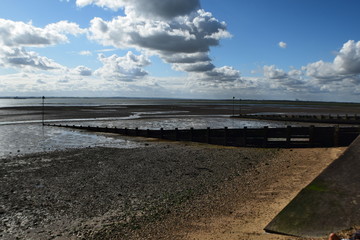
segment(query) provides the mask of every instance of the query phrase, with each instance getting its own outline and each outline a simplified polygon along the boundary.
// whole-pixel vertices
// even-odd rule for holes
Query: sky
[[[79,97],[148,97],[214,99],[254,99],[303,100],[360,102],[360,0],[154,0],[0,0],[0,96],[56,96]]]

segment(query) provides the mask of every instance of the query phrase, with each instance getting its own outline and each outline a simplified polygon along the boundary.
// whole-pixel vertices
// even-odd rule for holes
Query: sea
[[[42,98],[0,98],[0,158],[4,158],[11,157],[33,153],[46,152],[76,148],[98,147],[135,148],[142,146],[139,141],[132,141],[127,138],[114,134],[98,133],[55,127],[43,126],[41,120],[27,120],[25,115],[21,120],[7,121],[9,120],[2,121],[1,115],[5,114],[6,108],[11,107],[21,107],[42,106]],[[96,126],[100,126],[147,129],[172,129],[176,128],[183,129],[195,128],[193,129],[218,128],[241,128],[245,127],[254,128],[260,128],[265,126],[272,127],[283,127],[286,123],[279,122],[252,120],[234,119],[227,115],[220,115],[198,116],[181,114],[177,115],[172,112],[168,115],[162,111],[160,116],[158,112],[148,112],[144,113],[134,113],[126,117],[114,118],[90,119],[67,119],[65,124],[71,124]],[[53,106],[99,106],[120,105],[126,107],[126,105],[160,105],[165,104],[169,105],[184,104],[209,104],[209,100],[159,99],[97,98],[45,98],[46,105]],[[229,105],[229,102],[213,102],[210,104]],[[50,121],[58,123],[65,122],[60,119]],[[151,114],[152,118],[147,118],[141,117],[145,114],[147,115]]]

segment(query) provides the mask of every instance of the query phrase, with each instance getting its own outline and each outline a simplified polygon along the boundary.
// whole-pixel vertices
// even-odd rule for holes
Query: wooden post
[[[334,131],[333,140],[334,147],[338,147],[339,145],[339,125],[338,125],[334,127]]]
[[[175,140],[178,141],[179,141],[179,135],[178,128],[175,128]]]
[[[224,141],[223,143],[226,147],[228,144],[228,127],[225,127],[224,130]]]
[[[247,144],[247,127],[244,127],[243,130],[243,146],[246,146]]]
[[[235,114],[235,97],[233,97],[233,103],[232,116],[236,115]]]
[[[242,114],[241,109],[241,99],[239,99],[239,116],[241,117]]]
[[[286,145],[289,147],[291,144],[291,126],[287,126],[287,130],[286,135],[287,133],[286,140]]]
[[[206,135],[207,139],[207,143],[209,143],[210,145],[211,141],[211,130],[209,126],[207,129],[207,135],[206,133],[207,137]]]
[[[44,124],[45,117],[45,98],[43,95],[42,100],[42,124],[44,127],[45,123]]]
[[[264,132],[263,146],[266,147],[268,142],[268,126],[266,126],[264,127],[264,131],[263,134]]]
[[[309,127],[309,138],[310,146],[314,146],[315,142],[315,127],[316,126],[312,125]]]

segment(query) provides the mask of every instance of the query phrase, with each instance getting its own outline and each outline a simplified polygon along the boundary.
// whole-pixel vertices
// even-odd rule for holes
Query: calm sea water
[[[146,99],[133,99],[111,98],[45,98],[46,105],[59,106],[88,106],[111,105],[119,105],[140,104],[148,104],[152,102]],[[42,106],[42,98],[5,98],[0,100],[0,107],[5,107],[26,106]],[[162,100],[154,100],[154,102],[159,102],[160,105]]]
[[[59,150],[71,148],[81,148],[98,146],[126,148],[134,148],[139,146],[139,143],[126,140],[120,136],[114,135],[96,133],[52,127],[43,127],[39,121],[27,122],[0,122],[0,157],[11,156],[39,152]],[[168,115],[156,115],[156,112],[147,112],[154,116],[150,119],[146,119],[142,118],[142,113],[135,114],[131,116],[122,118],[105,118],[100,120],[96,119],[66,120],[66,124],[116,127],[121,128],[160,129],[160,128],[169,129],[179,128],[184,129],[194,128],[198,129],[210,127],[213,128],[239,128],[246,127],[258,128],[266,126],[273,127],[282,127],[287,123],[252,120],[231,119],[227,116],[200,116]],[[147,99],[96,98],[50,98],[45,100],[47,105],[60,106],[88,106],[111,105],[137,105],[186,104],[207,104],[208,102],[200,100],[193,101],[189,100]],[[19,106],[41,106],[42,102],[42,98],[29,98],[27,99],[0,99],[0,108]]]
[[[156,99],[126,98],[45,98],[46,105],[59,106],[90,106],[113,105],[161,105],[168,104],[166,105],[177,104],[208,104],[210,100],[202,100],[180,99]],[[31,106],[41,106],[43,100],[39,97],[40,98],[0,98],[0,107]],[[220,101],[211,101],[211,104],[225,104]]]

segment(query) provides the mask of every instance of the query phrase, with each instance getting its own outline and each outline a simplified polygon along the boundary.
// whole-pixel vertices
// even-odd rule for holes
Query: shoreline
[[[275,214],[305,185],[342,152],[346,148],[320,149],[262,149],[223,147],[192,143],[159,141],[148,139],[136,139],[144,147],[133,149],[99,148],[90,148],[43,153],[2,159],[0,180],[4,186],[0,201],[1,236],[7,239],[73,239],[212,239],[209,233],[217,235],[217,239],[234,239],[232,225],[237,229],[235,234],[251,239],[251,233],[247,228],[240,234],[238,227],[244,225],[241,215],[256,222],[251,225],[249,219],[245,226],[258,225],[252,230],[255,237],[264,236],[260,226]],[[271,211],[266,213],[266,218],[261,219],[259,210],[265,206],[271,206]],[[266,235],[266,239],[285,239],[272,236]],[[293,178],[293,184],[286,183]],[[273,188],[265,190],[269,185]],[[223,227],[217,229],[218,224]]]
[[[276,105],[268,104],[232,105],[231,103],[223,105],[214,104],[210,101],[205,103],[183,103],[164,105],[111,105],[89,106],[85,105],[79,106],[53,106],[45,105],[45,120],[59,119],[60,120],[86,118],[92,119],[97,118],[117,118],[128,117],[135,113],[142,113],[165,112],[156,115],[196,115],[200,116],[213,115],[227,115],[229,116],[241,114],[259,114],[264,113],[273,114],[277,113],[294,114],[302,114],[306,113],[311,114],[356,114],[360,115],[360,109],[355,105],[338,105],[334,106],[328,105],[288,105],[284,104]],[[0,107],[0,122],[20,121],[29,120],[42,120],[42,106],[36,106]],[[153,117],[154,115],[146,117]]]

